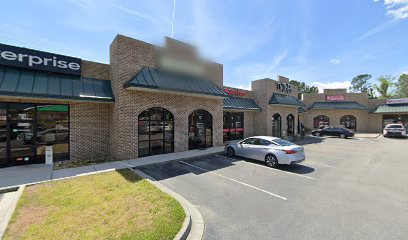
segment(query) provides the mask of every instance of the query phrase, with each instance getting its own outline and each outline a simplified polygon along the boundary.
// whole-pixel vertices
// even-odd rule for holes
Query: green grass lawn
[[[185,217],[184,211],[178,202],[129,170],[121,170],[35,185],[27,187],[19,201],[11,221],[3,239],[173,239],[180,229]]]

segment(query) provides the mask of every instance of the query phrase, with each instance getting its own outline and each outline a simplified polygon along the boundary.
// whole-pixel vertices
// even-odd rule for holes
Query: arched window
[[[341,126],[351,130],[356,131],[356,117],[355,117],[352,115],[345,115],[340,118],[340,124]]]
[[[212,147],[212,116],[209,112],[200,109],[193,112],[189,115],[188,122],[188,136],[189,140],[188,147],[190,149],[194,149]]]
[[[290,113],[287,117],[287,136],[290,137],[294,137],[295,131],[294,116],[291,114]]]
[[[174,152],[174,118],[172,113],[167,110],[163,108],[158,107],[154,107],[146,110],[141,113],[138,117],[138,156],[140,157],[160,154]]]
[[[272,136],[276,137],[280,137],[282,136],[281,125],[281,116],[277,113],[273,115],[272,120]]]
[[[328,116],[324,115],[319,115],[315,117],[314,117],[313,121],[313,125],[314,129],[320,129],[325,127],[326,126],[330,126],[330,120]]]

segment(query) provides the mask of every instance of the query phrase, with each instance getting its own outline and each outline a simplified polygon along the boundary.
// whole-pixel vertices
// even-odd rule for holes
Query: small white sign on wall
[[[46,164],[53,164],[53,147],[51,144],[50,146],[46,146],[45,149],[45,160]]]

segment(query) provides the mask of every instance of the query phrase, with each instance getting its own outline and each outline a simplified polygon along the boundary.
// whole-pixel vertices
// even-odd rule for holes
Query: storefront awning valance
[[[314,102],[313,105],[308,109],[321,110],[331,110],[335,109],[340,110],[367,110],[369,109],[365,106],[357,102],[353,101],[343,101],[341,102]]]
[[[110,102],[114,102],[110,81],[105,80],[95,79],[56,73],[50,73],[42,71],[21,69],[12,67],[0,66],[0,95],[7,96],[38,98],[65,100],[97,101]]]
[[[270,100],[269,99],[269,104],[278,104],[283,105],[300,106],[305,106],[305,104],[301,101],[293,96],[281,94],[275,93],[273,93],[273,94]]]
[[[243,98],[234,97],[230,97],[225,99],[224,100],[223,107],[224,109],[239,110],[245,110],[258,111],[262,111],[262,110],[256,103],[253,99]]]
[[[127,89],[142,89],[148,91],[153,91],[166,92],[187,95],[194,95],[209,96],[213,97],[222,98],[228,97],[227,93],[224,92],[223,89],[217,86],[212,82],[208,80],[203,78],[170,72],[153,69],[147,67],[143,67],[133,78],[123,86]]]
[[[400,105],[382,105],[377,107],[373,113],[404,113],[408,114],[408,104],[402,104]]]

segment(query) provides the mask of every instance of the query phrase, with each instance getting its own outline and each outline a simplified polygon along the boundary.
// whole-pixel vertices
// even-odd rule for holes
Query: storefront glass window
[[[384,114],[383,117],[383,128],[388,124],[398,123],[399,124],[403,124],[408,131],[408,114]]]
[[[3,166],[7,164],[7,104],[5,103],[0,103],[0,166]]]
[[[157,108],[151,108],[141,113],[138,118],[138,153],[139,157],[154,155],[173,152],[174,150],[174,118],[172,113],[165,109],[156,107]]]
[[[340,118],[340,126],[348,129],[356,131],[357,122],[355,117],[352,115],[346,115]]]
[[[49,148],[52,154],[52,161],[69,160],[69,105],[44,105],[29,103],[0,103],[0,165],[18,165],[34,163],[45,163],[45,150],[46,146],[53,146]]]
[[[244,137],[244,113],[242,112],[224,112],[223,117],[223,138],[224,142],[227,141],[243,139]]]
[[[321,129],[327,126],[330,126],[330,120],[328,116],[324,115],[319,115],[315,117],[314,117],[313,121],[313,125],[314,129]]]
[[[197,110],[189,115],[188,133],[189,141],[189,149],[207,148],[212,146],[212,115],[208,112],[204,110]]]
[[[287,117],[287,136],[290,137],[294,137],[295,131],[295,129],[294,116],[291,114],[290,113]]]
[[[282,136],[282,132],[281,127],[282,129],[281,122],[281,116],[277,113],[273,115],[272,122],[272,136],[276,137],[280,137]]]
[[[68,105],[37,105],[37,124],[36,128],[37,132],[36,140],[37,138],[37,155],[40,160],[45,161],[45,145],[53,145],[53,160],[56,161],[65,160],[69,158],[69,109]],[[25,141],[30,141],[30,139],[26,137],[28,139]]]

